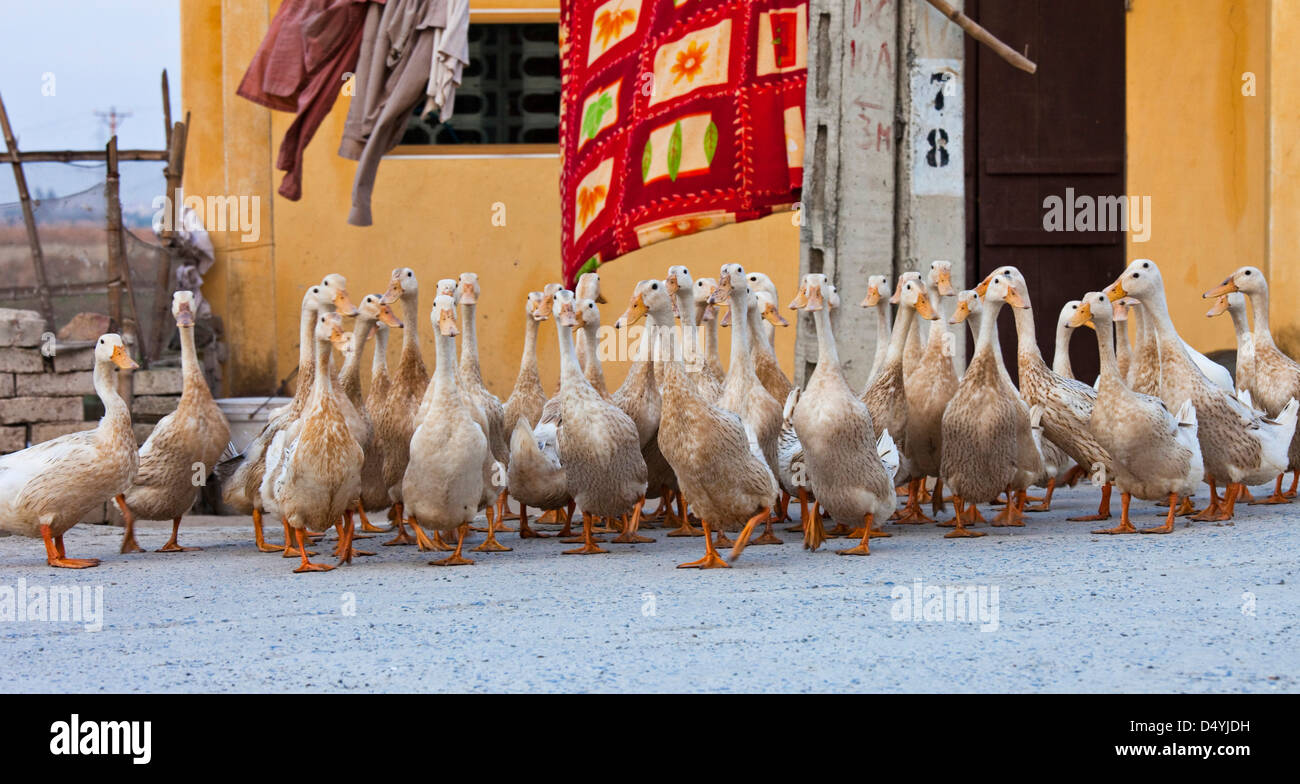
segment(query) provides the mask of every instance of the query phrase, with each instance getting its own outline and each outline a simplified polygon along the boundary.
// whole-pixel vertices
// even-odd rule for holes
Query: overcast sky
[[[165,147],[159,78],[164,67],[169,72],[174,120],[184,116],[180,98],[179,0],[26,0],[4,3],[0,28],[0,90],[21,150],[101,148],[108,140],[108,128],[94,113],[112,108],[132,114],[118,125],[119,145],[123,148],[160,148]],[[14,198],[13,180],[8,165],[0,173],[0,203]]]

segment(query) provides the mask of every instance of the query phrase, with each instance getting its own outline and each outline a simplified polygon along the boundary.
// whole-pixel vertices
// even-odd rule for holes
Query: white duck
[[[135,478],[139,459],[128,407],[118,392],[114,368],[135,369],[119,334],[102,334],[95,344],[93,384],[106,412],[95,429],[68,434],[0,457],[0,530],[44,540],[49,566],[78,569],[97,566],[100,560],[67,558],[62,537],[92,509],[126,490]]]

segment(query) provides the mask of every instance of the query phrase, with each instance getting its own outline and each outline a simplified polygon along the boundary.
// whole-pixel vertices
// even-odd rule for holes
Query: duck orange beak
[[[178,308],[176,316],[176,323],[178,327],[190,327],[194,325],[194,319],[191,307],[188,302],[183,302]]]
[[[878,286],[874,284],[870,284],[868,289],[868,293],[864,299],[860,304],[861,307],[875,307],[880,303],[881,295]]]
[[[460,285],[460,303],[474,305],[477,301],[477,296],[473,284],[463,281]]]
[[[960,300],[953,315],[949,320],[949,324],[954,325],[962,323],[967,319],[971,312],[968,302],[965,300]]]
[[[390,304],[398,300],[402,295],[403,291],[400,276],[395,273],[390,281],[390,285],[380,299],[381,304]]]
[[[941,270],[936,276],[936,288],[942,296],[954,296],[956,292],[951,282],[951,274],[949,270]]]
[[[1122,285],[1122,278],[1117,280],[1103,291],[1112,303],[1127,296],[1128,296]]]
[[[664,281],[667,292],[670,296],[675,297],[679,289],[679,284],[676,275],[671,275]]]
[[[460,334],[455,322],[455,313],[453,308],[446,308],[439,311],[438,325],[440,333],[444,336],[453,337]]]
[[[774,303],[769,302],[765,304],[762,316],[763,318],[774,325],[784,327],[788,326],[789,322],[779,314],[779,311]]]
[[[995,273],[991,273],[978,284],[974,290],[982,298],[984,297],[992,279],[995,275]]]
[[[728,274],[724,274],[718,285],[710,295],[708,300],[709,304],[716,304],[722,302],[729,302],[732,290],[731,276]]]
[[[1228,310],[1228,299],[1226,294],[1217,297],[1214,304],[1206,314],[1207,317],[1214,317],[1220,315]]]
[[[333,303],[337,311],[344,316],[354,316],[358,314],[358,309],[351,301],[346,290],[339,290],[335,295],[333,299]]]
[[[615,328],[618,329],[637,323],[648,312],[648,308],[644,302],[643,296],[639,292],[634,294],[627,309],[624,313],[615,323]]]
[[[1027,309],[1028,305],[1019,293],[1016,286],[1012,285],[1007,287],[1007,292],[1005,296],[1005,302],[1014,307],[1020,309]]]
[[[806,302],[805,309],[810,312],[814,312],[822,310],[826,304],[819,284],[809,284],[805,290]]]
[[[1069,325],[1072,328],[1078,328],[1086,325],[1093,326],[1091,322],[1092,317],[1090,304],[1084,301],[1070,318]]]
[[[124,346],[120,345],[116,345],[113,350],[111,357],[111,361],[119,368],[126,370],[137,369],[139,366],[128,354]]]
[[[920,292],[915,306],[917,313],[927,320],[936,320],[939,318],[933,309],[927,297],[924,292]]]
[[[574,303],[570,302],[565,302],[560,305],[560,309],[556,317],[557,324],[561,326],[570,327],[574,327],[579,325],[579,321],[575,309]]]
[[[1219,297],[1239,290],[1232,277],[1228,277],[1223,283],[1216,287],[1211,289],[1203,294],[1203,298]]]
[[[390,328],[404,328],[404,324],[395,314],[389,305],[380,302],[378,313],[378,320]]]
[[[796,293],[796,297],[791,302],[788,307],[792,310],[796,310],[806,307],[808,303],[808,299],[803,286],[801,286]]]
[[[890,304],[899,304],[901,301],[901,293],[904,283],[904,282],[901,278],[897,281],[895,289],[889,300]]]

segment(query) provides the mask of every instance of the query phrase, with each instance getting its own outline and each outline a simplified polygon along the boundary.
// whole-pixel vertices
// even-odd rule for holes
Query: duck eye
[[[1147,262],[1144,262],[1143,267],[1144,268],[1149,268],[1150,266],[1151,265]]]
[[[1140,278],[1140,274],[1136,272],[1135,272],[1130,276],[1135,279]]]
[[[657,290],[658,288],[658,284],[656,283],[652,283],[651,289],[653,290]]]
[[[1249,270],[1248,270],[1243,273],[1247,276],[1251,275],[1253,273]]]
[[[407,271],[406,275],[407,277],[411,277],[413,276],[413,272],[411,271]]]

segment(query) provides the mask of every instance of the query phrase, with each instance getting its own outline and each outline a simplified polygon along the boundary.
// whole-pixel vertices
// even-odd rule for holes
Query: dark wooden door
[[[1063,303],[1112,282],[1125,265],[1124,231],[1097,224],[1095,211],[1093,231],[1044,229],[1045,199],[1052,195],[1062,199],[1062,212],[1072,209],[1065,199],[1112,197],[1124,195],[1125,111],[1125,0],[966,0],[966,12],[1009,45],[1027,54],[1039,67],[1034,76],[1013,68],[987,49],[967,38],[966,69],[967,273],[972,285],[1001,265],[1014,265],[1022,271],[1029,285],[1040,349],[1050,365],[1057,320]],[[1086,328],[1075,334],[1071,352],[1075,375],[1091,384],[1098,370],[1095,334]],[[1015,376],[1014,331],[1009,314],[1002,314],[1000,332],[1009,371]]]

